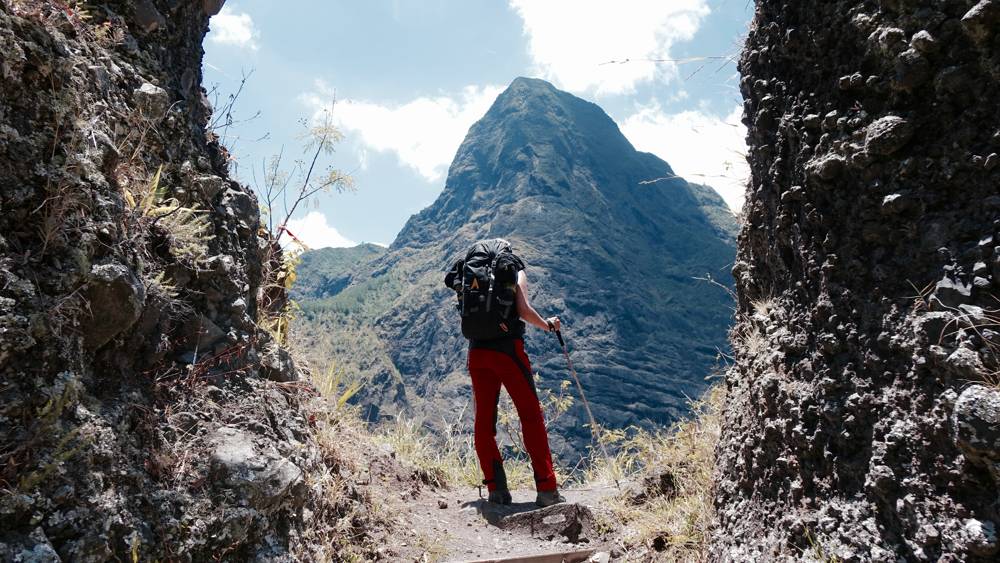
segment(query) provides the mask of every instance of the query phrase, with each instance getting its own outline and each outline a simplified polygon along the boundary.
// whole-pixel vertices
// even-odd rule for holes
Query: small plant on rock
[[[258,295],[259,323],[271,332],[279,343],[286,342],[289,324],[297,312],[296,305],[287,299],[287,293],[296,279],[296,271],[301,255],[309,247],[288,230],[287,225],[297,211],[320,193],[352,191],[355,183],[350,175],[331,165],[324,165],[322,159],[331,157],[344,136],[333,123],[330,107],[315,124],[303,123],[305,130],[300,138],[306,158],[296,160],[287,169],[283,151],[271,159],[264,168],[263,178],[254,177],[254,189],[261,206],[262,223],[261,228],[269,235],[272,242],[266,249],[264,260],[264,281]],[[283,243],[286,233],[292,241],[284,248]]]
[[[142,221],[148,229],[159,229],[166,237],[171,255],[176,259],[190,265],[195,265],[204,259],[209,253],[208,242],[215,236],[212,234],[213,226],[209,220],[207,212],[200,209],[197,205],[185,206],[177,198],[167,197],[169,189],[161,183],[162,165],[145,187],[138,200],[132,192],[125,188],[124,194],[125,200],[132,209],[141,215]]]

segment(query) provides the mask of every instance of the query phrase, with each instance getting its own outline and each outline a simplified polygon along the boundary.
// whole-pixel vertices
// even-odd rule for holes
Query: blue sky
[[[218,95],[217,108],[238,88],[242,74],[252,72],[234,110],[235,119],[256,118],[219,131],[235,156],[233,171],[240,180],[253,185],[267,159],[283,150],[287,162],[303,157],[300,135],[305,121],[316,120],[336,99],[331,115],[345,136],[336,154],[322,163],[353,173],[357,189],[350,193],[322,195],[297,214],[288,228],[313,247],[350,245],[359,242],[390,243],[408,218],[434,201],[444,186],[446,170],[469,126],[482,116],[499,93],[517,76],[539,77],[603,107],[638,149],[656,153],[687,179],[714,186],[734,209],[741,207],[746,170],[735,59],[752,15],[752,3],[745,0],[415,0],[323,1],[229,0],[221,13],[212,19],[206,45],[204,86]]]

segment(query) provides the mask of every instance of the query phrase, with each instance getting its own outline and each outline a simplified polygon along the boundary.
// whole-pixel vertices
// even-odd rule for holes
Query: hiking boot
[[[566,498],[561,495],[557,489],[552,491],[538,491],[536,499],[536,505],[540,507],[546,507],[561,503],[566,503]]]
[[[489,502],[504,505],[510,505],[512,502],[512,498],[508,488],[505,471],[501,460],[494,460],[492,465],[494,472],[494,477],[495,489],[491,491],[488,498]],[[484,480],[484,484],[488,483]]]
[[[508,489],[497,489],[489,493],[488,502],[496,504],[509,505],[512,503],[512,497]]]

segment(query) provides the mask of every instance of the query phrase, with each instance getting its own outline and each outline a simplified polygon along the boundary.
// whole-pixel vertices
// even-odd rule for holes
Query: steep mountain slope
[[[731,312],[725,291],[693,278],[708,275],[724,279],[734,256],[735,220],[713,190],[678,179],[667,164],[651,154],[636,152],[600,107],[558,90],[544,81],[519,78],[499,97],[485,116],[471,128],[451,167],[444,191],[435,203],[410,219],[387,253],[358,268],[349,284],[339,292],[326,288],[298,294],[306,313],[298,338],[316,353],[332,346],[339,367],[370,379],[361,397],[375,417],[409,407],[427,415],[431,423],[470,414],[464,359],[465,342],[458,329],[452,294],[441,284],[444,273],[475,239],[506,237],[527,263],[533,303],[545,315],[559,314],[597,417],[605,424],[620,426],[647,421],[667,422],[685,410],[686,397],[699,394],[723,344]],[[543,386],[554,386],[569,376],[553,337],[531,330],[526,340]],[[589,435],[577,411],[562,420],[562,433],[578,442]]]
[[[711,558],[721,561],[798,561],[803,559],[854,561],[998,561],[998,483],[1000,476],[1000,393],[996,386],[1000,365],[1000,104],[1000,3],[995,0],[885,1],[760,0],[740,65],[749,134],[752,176],[734,273],[739,297],[735,369],[727,375],[728,400],[718,454],[717,505],[719,518]]]

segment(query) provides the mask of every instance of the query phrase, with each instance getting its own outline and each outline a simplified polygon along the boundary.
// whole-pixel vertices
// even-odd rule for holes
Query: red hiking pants
[[[468,368],[471,376],[475,405],[474,443],[486,485],[491,492],[495,489],[495,466],[503,464],[496,440],[497,410],[502,386],[506,388],[516,408],[522,429],[523,443],[530,457],[538,491],[551,491],[557,489],[557,485],[542,411],[534,385],[529,359],[524,350],[523,340],[517,339],[489,349],[473,347],[469,349]]]

